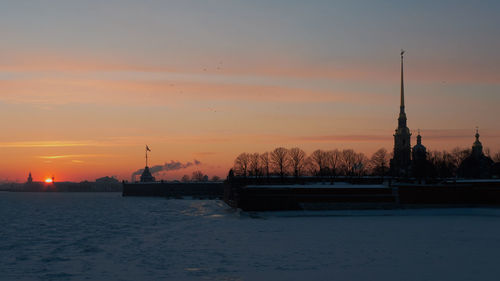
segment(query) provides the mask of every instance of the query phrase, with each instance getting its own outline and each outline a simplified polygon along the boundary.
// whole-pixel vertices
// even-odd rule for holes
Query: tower
[[[409,128],[407,126],[407,119],[405,111],[404,92],[404,83],[403,60],[404,50],[401,50],[401,79],[400,102],[400,111],[398,121],[398,126],[395,131],[394,138],[394,148],[393,159],[391,159],[391,172],[393,176],[399,177],[403,177],[408,176],[409,172],[409,168],[411,164],[411,145],[410,141],[411,135]]]
[[[146,166],[143,171],[140,177],[140,182],[153,182],[155,181],[155,177],[153,176],[152,175],[150,171],[148,166]]]
[[[483,146],[479,140],[480,134],[479,136],[478,128],[476,128],[475,141],[472,146],[472,150],[470,155],[463,160],[458,169],[457,174],[459,177],[466,178],[491,178],[492,167],[494,163],[490,157],[485,155],[483,151]]]
[[[422,146],[422,138],[420,134],[420,130],[418,130],[417,140],[417,144],[413,147],[412,156],[412,160],[414,161],[418,160],[423,159],[425,160],[427,156],[426,148],[423,144]]]
[[[145,149],[145,153],[146,165],[140,177],[140,182],[153,182],[155,181],[155,177],[152,175],[148,166],[148,150],[149,152],[151,151],[149,147],[146,145]]]
[[[32,183],[33,182],[33,178],[32,177],[31,172],[29,172],[29,175],[27,179],[27,183]]]
[[[426,179],[428,167],[426,147],[422,144],[422,138],[420,134],[420,130],[418,130],[417,140],[417,144],[413,147],[412,152],[412,175],[421,183],[422,179]]]
[[[476,127],[476,132],[475,137],[476,139],[474,143],[473,142],[472,151],[472,155],[477,158],[480,158],[483,154],[483,147],[479,139],[480,136],[478,131],[478,127]]]

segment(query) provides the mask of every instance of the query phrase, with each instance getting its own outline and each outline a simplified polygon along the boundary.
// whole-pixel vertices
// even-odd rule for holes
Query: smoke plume
[[[177,161],[173,161],[167,162],[163,165],[154,165],[156,166],[149,167],[150,172],[153,174],[161,172],[165,172],[168,171],[185,169],[192,166],[196,166],[201,165],[201,162],[195,159],[194,160],[193,162],[188,162],[184,163]],[[145,169],[139,169],[132,174],[132,179],[136,176],[141,175],[144,170]]]

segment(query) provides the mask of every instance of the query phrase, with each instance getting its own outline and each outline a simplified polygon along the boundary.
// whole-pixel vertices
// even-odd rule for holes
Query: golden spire
[[[401,57],[401,102],[400,106],[401,108],[401,112],[404,112],[404,106],[405,108],[404,101],[404,90],[403,67],[403,55],[405,52],[402,48],[400,53]]]

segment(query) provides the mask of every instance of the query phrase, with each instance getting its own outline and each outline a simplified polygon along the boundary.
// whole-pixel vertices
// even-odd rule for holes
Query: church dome
[[[421,155],[425,156],[426,154],[426,148],[424,145],[423,146],[421,141],[422,139],[422,138],[419,131],[417,138],[417,143],[413,148],[414,159]]]
[[[483,149],[481,142],[479,140],[479,134],[476,128],[475,141],[472,147],[472,153],[467,157],[463,160],[458,169],[458,176],[465,178],[491,178],[491,168],[494,163],[492,159],[484,154],[482,149]]]

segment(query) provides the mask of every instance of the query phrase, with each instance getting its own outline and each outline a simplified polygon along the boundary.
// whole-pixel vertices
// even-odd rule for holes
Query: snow
[[[123,198],[119,193],[16,193],[0,192],[0,280],[258,280],[498,280],[500,269],[497,265],[500,254],[500,209],[448,209],[349,211],[303,211],[246,213],[230,209],[223,202],[214,200],[168,200],[160,198]]]
[[[454,182],[461,183],[478,183],[476,182],[483,183],[500,183],[500,179],[459,179]],[[453,182],[452,180],[451,182]]]
[[[344,182],[335,182],[333,185],[329,183],[318,183],[299,185],[301,184],[287,185],[248,185],[244,187],[246,188],[325,188],[329,189],[334,188],[388,188],[388,186],[387,185],[379,184],[352,184]]]

